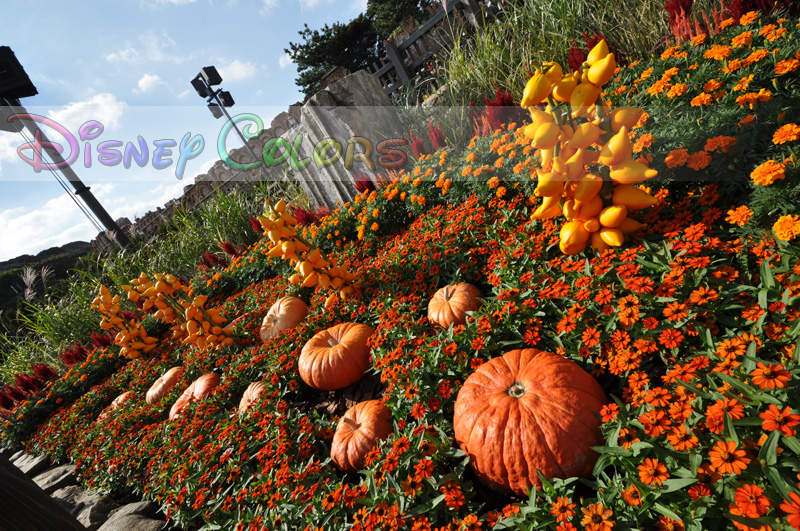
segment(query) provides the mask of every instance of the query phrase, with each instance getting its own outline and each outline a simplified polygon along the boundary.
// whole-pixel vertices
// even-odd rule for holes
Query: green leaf
[[[703,456],[698,453],[691,454],[689,459],[690,463],[691,475],[696,476],[698,468],[702,462]]]
[[[789,499],[789,491],[783,478],[775,467],[767,466],[761,466],[762,470],[764,474],[770,482],[784,499]]]
[[[776,430],[771,432],[766,441],[759,452],[758,459],[766,462],[767,465],[774,465],[777,461],[777,444],[781,434],[779,431]]]
[[[632,451],[630,450],[619,447],[605,446],[593,446],[592,449],[597,452],[601,454],[606,454],[622,456],[628,457],[632,455]]]
[[[689,485],[697,482],[699,480],[696,478],[677,478],[667,480],[662,483],[662,488],[658,491],[661,493],[667,493],[682,489]]]
[[[677,521],[683,521],[682,518],[670,509],[662,504],[656,502],[653,506],[655,510],[661,514]]]
[[[444,493],[434,498],[423,504],[412,507],[405,513],[409,516],[414,516],[432,511],[431,510],[435,507],[439,505],[445,498]]]
[[[766,289],[761,289],[758,294],[758,301],[761,308],[766,310],[768,307],[768,302],[769,290],[765,288]]]
[[[767,517],[756,518],[746,517],[741,516],[732,514],[726,511],[725,515],[733,521],[740,523],[753,528],[757,529],[765,525],[775,525],[775,519]]]
[[[761,277],[761,283],[767,288],[771,288],[775,286],[775,281],[772,274],[771,268],[767,260],[762,260],[760,269]]]
[[[794,452],[795,454],[800,455],[800,441],[796,437],[792,436],[793,437],[783,437],[783,441],[787,448]]]
[[[734,426],[731,418],[729,414],[725,412],[724,417],[725,432],[726,438],[734,442],[738,447],[739,443],[739,439]]]

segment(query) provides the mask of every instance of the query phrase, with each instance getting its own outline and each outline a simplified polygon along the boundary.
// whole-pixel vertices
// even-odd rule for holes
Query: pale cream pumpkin
[[[297,297],[287,296],[276,301],[271,307],[267,314],[264,318],[260,330],[260,338],[265,342],[276,335],[283,330],[294,328],[307,316],[307,306],[305,302]]]
[[[146,403],[152,405],[158,403],[163,397],[178,381],[183,367],[178,366],[176,367],[172,367],[156,380],[146,394]]]

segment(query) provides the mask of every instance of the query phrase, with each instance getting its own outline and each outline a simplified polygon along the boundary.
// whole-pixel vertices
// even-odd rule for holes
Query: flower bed
[[[559,219],[529,220],[538,203],[530,175],[540,160],[521,127],[511,123],[487,137],[475,137],[464,154],[441,150],[305,229],[303,237],[336,258],[362,281],[354,295],[329,303],[330,290],[290,283],[291,266],[270,255],[271,242],[266,236],[219,274],[195,277],[193,287],[232,324],[233,343],[196,345],[161,335],[152,352],[126,362],[109,346],[48,387],[42,400],[19,403],[4,428],[3,438],[35,451],[73,460],[87,486],[120,493],[136,493],[161,503],[175,524],[213,529],[589,529],[800,529],[800,444],[796,436],[798,394],[800,259],[796,160],[800,136],[792,117],[798,115],[798,21],[765,21],[750,15],[713,39],[697,39],[666,51],[658,61],[624,67],[605,89],[615,105],[642,105],[650,116],[633,135],[635,150],[658,171],[660,180],[648,184],[658,203],[637,215],[647,225],[619,248],[565,255],[559,249]],[[592,374],[610,399],[598,413],[602,438],[591,478],[540,479],[541,487],[525,496],[495,492],[482,484],[453,437],[454,404],[464,382],[479,366],[513,349],[534,347],[567,358]],[[372,326],[370,367],[359,383],[324,392],[305,385],[298,372],[298,358],[305,343],[320,331],[346,321]],[[343,473],[329,459],[334,430],[350,404],[378,398],[392,411],[393,433],[369,452],[360,473]],[[444,329],[427,321],[427,303],[440,287],[469,281],[481,290],[483,303],[464,324]],[[257,332],[269,307],[287,294],[307,302],[309,314],[301,324],[262,343]],[[171,405],[196,378],[216,370],[222,381],[209,398],[193,404],[174,420],[166,420]],[[158,404],[146,405],[144,395],[161,373],[178,364],[185,368],[179,381]],[[245,414],[237,407],[246,388],[258,380],[265,390]],[[134,396],[112,411],[105,408],[124,390]]]

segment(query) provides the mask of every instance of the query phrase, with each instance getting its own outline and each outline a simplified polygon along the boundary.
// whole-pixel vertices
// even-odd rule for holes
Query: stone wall
[[[349,169],[344,166],[343,157],[350,138],[362,137],[370,140],[374,145],[386,138],[401,138],[401,127],[390,101],[376,78],[364,70],[337,79],[303,103],[290,106],[288,110],[278,114],[258,137],[249,140],[250,149],[260,157],[267,142],[282,138],[292,145],[301,133],[302,141],[298,142],[299,152],[310,162],[303,170],[293,171],[287,162],[247,171],[236,171],[222,160],[218,160],[208,172],[199,176],[184,188],[183,195],[146,214],[124,229],[130,236],[147,241],[154,237],[159,227],[173,216],[178,209],[192,210],[216,194],[251,185],[259,180],[277,182],[289,180],[299,183],[314,205],[332,208],[353,198],[355,176],[364,175],[374,180],[381,171],[380,166],[370,169],[367,164],[356,160]],[[329,139],[339,142],[343,150],[342,157],[333,163],[319,167],[312,155],[320,142]],[[254,161],[246,147],[230,151],[229,158],[243,164]],[[103,232],[92,243],[98,251],[113,244]],[[377,153],[373,152],[371,160],[377,163]],[[355,152],[360,153],[359,148],[353,147]]]

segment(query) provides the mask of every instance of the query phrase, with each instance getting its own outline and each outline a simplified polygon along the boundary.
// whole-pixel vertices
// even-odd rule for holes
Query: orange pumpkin
[[[359,380],[363,375],[369,363],[369,349],[366,342],[375,330],[371,326],[357,323],[341,323],[318,333],[306,343],[301,352],[298,362],[299,373],[304,382],[315,389],[332,390],[343,388]]]
[[[176,401],[171,408],[168,419],[172,420],[180,415],[183,410],[192,402],[198,401],[211,393],[220,381],[220,375],[215,373],[209,373],[200,377],[192,383]]]
[[[460,283],[453,285],[447,285],[436,292],[429,302],[428,307],[428,320],[444,328],[448,328],[452,325],[462,325],[466,323],[466,312],[477,310],[482,304],[479,298],[481,294],[477,287],[468,283]]]
[[[339,422],[335,431],[331,447],[331,458],[342,471],[353,473],[363,468],[366,455],[381,440],[385,439],[392,433],[393,429],[390,410],[378,400],[370,400],[359,403],[348,409]]]
[[[103,418],[110,412],[120,407],[127,401],[133,397],[133,391],[126,391],[116,397],[106,409],[102,411],[98,417],[98,421]]]
[[[179,380],[182,369],[182,367],[172,367],[156,380],[146,394],[146,403],[152,405],[158,403],[163,397]]]
[[[454,413],[454,436],[461,449],[470,456],[470,463],[481,482],[498,491],[523,495],[534,485],[540,485],[537,469],[547,478],[590,477],[597,455],[591,448],[605,443],[599,429],[600,420],[595,416],[606,402],[605,393],[593,377],[573,362],[557,355],[535,349],[511,351],[482,365],[467,378],[457,396]]]
[[[305,302],[297,297],[287,296],[278,300],[273,304],[264,318],[260,330],[260,338],[265,342],[269,339],[277,335],[280,331],[293,328],[303,321],[307,314],[307,306]]]
[[[261,382],[252,382],[245,391],[239,405],[239,413],[242,414],[247,412],[252,404],[256,401],[265,390],[264,384]]]

